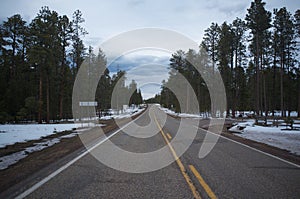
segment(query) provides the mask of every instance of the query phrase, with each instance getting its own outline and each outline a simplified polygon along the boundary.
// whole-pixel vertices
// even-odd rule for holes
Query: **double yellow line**
[[[211,199],[215,199],[217,198],[213,191],[211,189],[208,185],[204,180],[200,174],[193,165],[189,165],[189,167],[192,172],[195,176],[203,188]]]
[[[172,138],[168,132],[166,135],[162,129],[162,128],[157,120],[156,116],[153,113],[154,118],[159,129],[161,134],[163,137],[171,152],[184,178],[192,192],[195,199],[201,199],[201,197],[199,193],[193,183],[191,179],[187,173],[185,168],[183,164],[177,155],[174,149],[170,143],[168,139],[168,138],[171,139]],[[217,197],[208,185],[204,180],[200,174],[193,165],[189,165],[189,167],[192,172],[195,176],[199,182],[200,184],[206,192],[208,196],[212,199],[216,199]]]

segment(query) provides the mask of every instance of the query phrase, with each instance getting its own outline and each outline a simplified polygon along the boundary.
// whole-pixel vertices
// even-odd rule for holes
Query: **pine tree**
[[[72,27],[73,29],[72,42],[73,49],[71,55],[72,53],[73,61],[73,69],[74,67],[76,72],[78,71],[80,66],[83,61],[85,54],[85,48],[83,42],[81,38],[85,36],[85,35],[89,33],[83,28],[81,24],[85,22],[85,21],[80,10],[76,10],[73,14]]]
[[[131,104],[137,105],[141,104],[143,100],[141,94],[141,90],[137,88],[137,82],[136,84],[135,80],[131,80],[133,81],[129,84],[128,90],[130,95],[131,95],[129,103],[129,105],[133,105]]]
[[[280,104],[282,115],[282,116],[286,117],[286,111],[285,98],[284,100],[285,95],[284,90],[289,89],[288,87],[284,88],[284,79],[286,71],[288,71],[292,64],[292,56],[291,54],[294,48],[293,46],[294,32],[293,22],[291,17],[292,17],[290,13],[285,9],[287,8],[282,8],[274,11],[275,17],[274,23],[275,33],[277,35],[278,39],[278,53],[280,65]]]
[[[210,58],[211,58],[213,70],[214,71],[216,67],[217,57],[217,53],[218,47],[217,47],[219,40],[219,36],[220,28],[217,23],[212,23],[210,27],[209,28],[205,30],[205,32],[203,40],[201,44],[201,47],[205,49],[207,52]]]
[[[262,59],[265,46],[264,45],[268,35],[267,32],[268,30],[271,26],[270,21],[271,23],[271,14],[270,12],[265,10],[264,5],[265,7],[265,3],[260,0],[255,0],[255,1],[251,3],[251,5],[249,9],[247,9],[248,12],[245,19],[247,23],[247,27],[251,30],[251,37],[252,35],[250,49],[252,54],[254,55],[254,59],[256,76],[255,93],[256,93],[255,100],[256,104],[255,107],[257,116],[262,109],[261,104],[261,92],[260,87],[261,83],[260,76],[261,76],[260,72],[262,67],[263,59]]]
[[[3,72],[7,75],[3,77],[6,82],[3,84],[7,86],[5,86],[3,95],[5,98],[3,101],[5,105],[4,106],[8,114],[12,116],[12,117],[16,117],[17,113],[24,105],[24,99],[27,95],[28,87],[27,89],[28,84],[25,80],[26,76],[25,74],[29,69],[25,59],[25,53],[27,46],[26,38],[27,30],[26,22],[22,18],[18,13],[9,18],[3,22],[2,31],[2,37],[1,42],[3,46],[1,46],[3,54]]]
[[[22,51],[23,37],[25,29],[25,25],[26,23],[19,14],[16,14],[3,23],[4,33],[6,40],[6,45],[11,47],[11,50],[9,50],[10,58],[10,77],[12,78],[16,76],[17,71],[18,53]]]
[[[124,71],[118,71],[117,74],[113,75],[112,80],[111,86],[112,90],[112,95],[111,104],[112,108],[118,110],[122,110],[123,107],[121,106],[128,104],[128,101],[125,101],[129,99],[129,98],[127,90],[128,89],[125,85],[126,76],[126,72]]]
[[[68,54],[71,37],[83,45],[80,39],[83,29],[80,25],[82,18],[78,10],[76,14],[77,18],[77,26],[79,34],[79,38],[75,39],[74,34],[71,35],[72,31],[72,25],[67,16],[59,16],[57,12],[51,10],[47,7],[42,7],[37,15],[28,26],[21,16],[17,14],[0,23],[0,86],[1,90],[0,101],[0,115],[1,121],[9,121],[24,120],[28,119],[33,120],[37,118],[40,123],[43,121],[50,122],[50,120],[66,117],[71,117],[71,105],[72,87],[75,75],[71,70]],[[83,61],[83,50],[79,56]],[[33,103],[38,108],[33,110]]]
[[[295,22],[294,21],[295,26],[295,30],[297,41],[298,46],[298,50],[299,50],[300,36],[300,9],[299,9],[295,12],[294,16]],[[300,87],[300,62],[298,62],[297,76],[298,82],[298,117],[300,117],[300,91],[299,93]]]
[[[43,118],[44,105],[46,105],[46,122],[49,123],[50,121],[50,116],[55,114],[51,104],[50,108],[50,97],[53,98],[57,97],[49,92],[54,91],[52,84],[55,83],[54,78],[57,74],[57,69],[59,53],[60,45],[58,37],[58,15],[55,11],[51,11],[48,7],[42,7],[38,15],[32,22],[30,25],[31,35],[31,39],[32,43],[29,50],[29,59],[31,63],[36,65],[39,79],[39,101],[38,118],[38,122],[41,123]],[[46,94],[46,100],[44,98],[44,94]],[[56,107],[55,104],[54,102],[53,107]],[[45,100],[47,104],[44,104]]]
[[[221,26],[219,30],[219,38],[217,46],[217,58],[219,67],[218,67],[224,83],[226,91],[227,97],[228,108],[227,111],[227,115],[229,115],[230,111],[231,108],[233,116],[234,118],[234,111],[235,113],[234,107],[235,107],[234,103],[233,92],[234,92],[233,87],[233,55],[234,51],[233,46],[233,42],[234,36],[230,26],[225,22],[221,25]]]
[[[5,95],[7,87],[7,69],[4,64],[5,55],[6,53],[6,49],[4,48],[6,41],[5,43],[4,36],[4,29],[1,22],[0,27],[0,122],[1,124],[4,123],[7,118],[7,110],[5,110]]]
[[[97,57],[97,67],[99,67],[103,75],[100,78],[97,88],[96,95],[96,99],[98,103],[98,107],[97,108],[100,113],[107,110],[107,109],[111,108],[111,94],[112,90],[111,85],[111,78],[109,74],[109,70],[106,68],[106,64],[107,64],[106,58],[102,50],[100,48]]]
[[[246,30],[246,26],[245,22],[241,19],[240,18],[236,18],[232,23],[231,28],[233,39],[232,45],[234,64],[231,64],[236,68],[232,69],[231,68],[232,82],[232,102],[233,118],[235,115],[235,111],[238,106],[240,111],[241,110],[243,109],[246,103],[242,102],[247,101],[246,96],[247,98],[245,89],[246,79],[244,75],[244,70],[246,58],[246,44],[245,46],[246,38],[245,34]]]
[[[246,28],[246,23],[241,19],[240,18],[236,18],[232,23],[231,28],[231,30],[233,34],[233,41],[234,59],[234,63],[235,67],[241,67],[245,66],[246,56],[246,35],[245,35],[247,27]]]
[[[71,23],[66,15],[59,17],[59,22],[58,26],[59,30],[58,34],[60,41],[60,47],[61,51],[60,62],[59,87],[59,117],[61,120],[64,116],[63,114],[64,112],[64,100],[66,95],[65,90],[66,92],[67,76],[66,78],[68,65],[67,56],[67,48],[69,47],[72,34],[72,23]]]
[[[205,113],[209,112],[211,105],[211,101],[208,89],[205,80],[204,82],[204,77],[202,77],[202,75],[206,75],[206,76],[210,75],[211,71],[212,71],[211,66],[211,64],[208,53],[204,48],[200,46],[200,48],[198,54],[196,55],[197,65],[203,72],[200,77],[200,75],[199,75],[197,83],[197,93],[199,104],[199,110]]]
[[[188,109],[188,92],[186,83],[188,82],[182,80],[182,76],[186,77],[186,79],[188,75],[187,64],[186,55],[184,51],[180,50],[176,51],[178,52],[173,53],[171,58],[170,59],[170,65],[169,78],[167,82],[163,85],[163,89],[164,93],[162,93],[162,97],[165,101],[165,105],[169,108],[175,108],[176,113],[177,112],[186,112]],[[182,103],[182,107],[181,108],[177,100],[181,100],[183,102],[185,98],[185,103]],[[175,97],[175,92],[174,94],[171,89],[172,87],[175,91],[175,87],[178,92]]]

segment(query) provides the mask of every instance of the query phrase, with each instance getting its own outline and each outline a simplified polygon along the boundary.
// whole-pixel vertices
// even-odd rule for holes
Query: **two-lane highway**
[[[186,131],[196,131],[195,138],[188,133],[186,139],[182,137],[172,144],[172,141],[177,134],[181,121],[168,116],[155,105],[149,107],[142,115],[122,129],[110,134],[110,138],[106,136],[91,149],[93,154],[85,152],[49,176],[43,179],[33,187],[26,187],[26,192],[20,193],[19,197],[38,198],[216,198],[300,198],[300,170],[299,166],[288,163],[221,137],[209,155],[202,159],[198,159],[198,154],[207,132],[198,128],[191,119],[182,119],[192,124],[188,127],[184,127]],[[130,154],[140,156],[145,153],[157,154],[154,159],[142,159],[146,164],[139,160],[119,157],[115,154],[118,149],[126,151]],[[192,144],[181,157],[180,146],[184,144],[192,138]],[[172,163],[158,170],[150,171],[156,166],[161,166],[160,161],[172,160]],[[120,170],[111,168],[99,160],[109,163]],[[154,153],[163,148],[168,148],[162,154]],[[117,148],[108,148],[112,142]],[[93,156],[98,154],[103,158],[98,159]],[[125,172],[130,170],[136,171],[135,173]],[[149,172],[140,172],[148,169]],[[102,157],[105,151],[106,156]]]

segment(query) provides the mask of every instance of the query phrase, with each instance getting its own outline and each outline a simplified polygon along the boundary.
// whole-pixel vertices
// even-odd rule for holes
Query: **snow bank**
[[[115,114],[113,114],[108,116],[104,116],[100,118],[101,120],[118,119],[128,118],[136,115],[140,113],[144,110],[144,108],[140,109],[142,108],[134,107],[130,107],[126,109],[121,113],[119,114],[114,111],[111,112]]]
[[[43,142],[35,143],[34,146],[25,148],[24,150],[5,156],[0,157],[0,170],[1,170],[5,169],[21,160],[22,159],[26,157],[31,153],[38,151],[40,151],[44,149],[52,146],[55,144],[59,143],[61,139],[66,138],[70,138],[75,136],[79,134],[77,133],[72,133],[70,134],[47,140],[46,140]]]
[[[6,145],[10,145],[14,144],[18,142],[25,142],[31,140],[37,140],[41,138],[42,137],[54,134],[58,132],[66,131],[67,130],[71,130],[75,128],[91,126],[87,123],[77,124],[71,123],[73,124],[36,124],[14,125],[10,124],[4,125],[0,125],[0,148],[2,148],[6,146]]]
[[[242,133],[245,128],[247,127],[254,126],[255,122],[255,120],[250,120],[248,121],[239,123],[229,129],[230,132],[238,133]]]
[[[185,113],[177,113],[167,108],[161,107],[161,105],[157,104],[156,105],[156,106],[163,111],[168,114],[171,115],[183,118],[197,118],[195,119],[202,118],[212,118],[210,113],[208,112],[201,112],[197,114]],[[226,117],[226,113],[221,114],[220,111],[217,111],[215,120],[217,118],[221,118]]]
[[[23,125],[0,125],[0,148],[9,145],[13,144],[17,142],[25,142],[31,140],[38,140],[42,137],[57,133],[62,131],[71,130],[75,128],[80,128],[75,132],[65,135],[60,136],[56,138],[48,139],[44,139],[40,142],[34,143],[32,147],[28,147],[21,151],[5,156],[0,157],[0,170],[5,169],[21,160],[26,157],[31,153],[42,150],[60,142],[62,139],[66,139],[74,137],[95,126],[105,126],[101,124],[83,123],[77,124],[39,124],[29,125],[31,124]]]
[[[287,127],[266,127],[254,125],[254,121],[250,121],[246,122],[240,123],[236,125],[229,129],[229,131],[234,132],[241,133],[235,135],[248,139],[267,144],[276,147],[287,150],[298,155],[300,155],[300,131],[298,130],[283,130]]]
[[[173,111],[169,109],[165,108],[159,106],[160,109],[166,113],[170,115],[181,117],[188,118],[203,118],[201,115],[197,114],[180,113],[176,113]]]

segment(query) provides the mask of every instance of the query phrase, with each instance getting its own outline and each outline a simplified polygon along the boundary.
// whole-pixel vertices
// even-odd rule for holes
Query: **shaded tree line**
[[[82,37],[87,33],[82,26],[83,21],[82,13],[78,10],[73,13],[72,20],[65,15],[61,16],[55,11],[50,10],[48,7],[42,7],[36,17],[29,23],[22,19],[22,17],[18,14],[12,16],[3,21],[0,25],[0,43],[1,47],[0,52],[0,87],[0,120],[8,122],[22,120],[37,120],[40,124],[43,120],[48,123],[52,120],[72,117],[71,110],[71,98],[73,82],[79,67],[85,55],[85,48],[82,42]]]
[[[141,93],[141,90],[137,88],[137,83],[133,79],[128,86],[125,84],[126,78],[126,72],[122,70],[118,70],[117,73],[110,76],[107,68],[104,73],[101,77],[97,87],[96,94],[96,100],[98,103],[97,111],[101,113],[105,113],[108,109],[123,110],[123,105],[127,105],[129,106],[142,104],[143,100]]]
[[[170,60],[170,75],[168,81],[163,82],[161,94],[151,101],[160,100],[160,103],[169,108],[173,108],[177,111],[183,111],[182,107],[180,107],[173,92],[167,86],[175,84],[179,73],[186,78],[196,94],[199,102],[199,107],[201,112],[210,112],[211,108],[211,101],[207,87],[202,77],[195,69],[189,60],[194,60],[193,63],[198,63],[203,66],[202,70],[212,73],[218,69],[222,77],[226,91],[227,99],[227,115],[235,116],[237,110],[252,110],[258,115],[274,115],[275,110],[280,110],[283,116],[289,115],[291,111],[298,111],[298,117],[300,117],[300,73],[299,59],[300,25],[300,9],[292,15],[285,7],[278,9],[274,9],[273,14],[265,9],[265,3],[260,0],[254,0],[251,4],[244,19],[237,18],[231,23],[225,22],[220,25],[214,23],[206,30],[198,51],[190,50],[187,52],[180,50],[174,53]],[[185,96],[189,99],[188,90],[186,90]]]
[[[72,91],[75,79],[79,69],[85,60],[91,64],[98,64],[98,67],[90,67],[93,69],[106,67],[106,59],[104,54],[101,50],[95,55],[91,46],[86,48],[83,42],[83,37],[88,34],[82,25],[85,21],[80,10],[76,10],[70,19],[65,15],[60,15],[46,6],[41,8],[36,17],[30,22],[25,21],[19,14],[14,15],[1,22],[0,27],[0,123],[8,122],[29,121],[36,121],[40,123],[44,122],[48,123],[64,119],[72,118]],[[97,110],[103,110],[111,108],[111,96],[113,89],[120,78],[125,78],[125,71],[120,71],[111,77],[109,75],[109,71],[105,70],[99,81],[94,99],[98,102]],[[134,81],[129,86],[121,85],[118,89],[131,99],[125,103],[121,97],[116,106],[120,107],[124,104],[138,104],[142,103],[142,97],[139,89]],[[100,75],[99,71],[88,71],[94,77]],[[88,91],[83,89],[83,94]],[[130,92],[132,95],[128,96]]]

